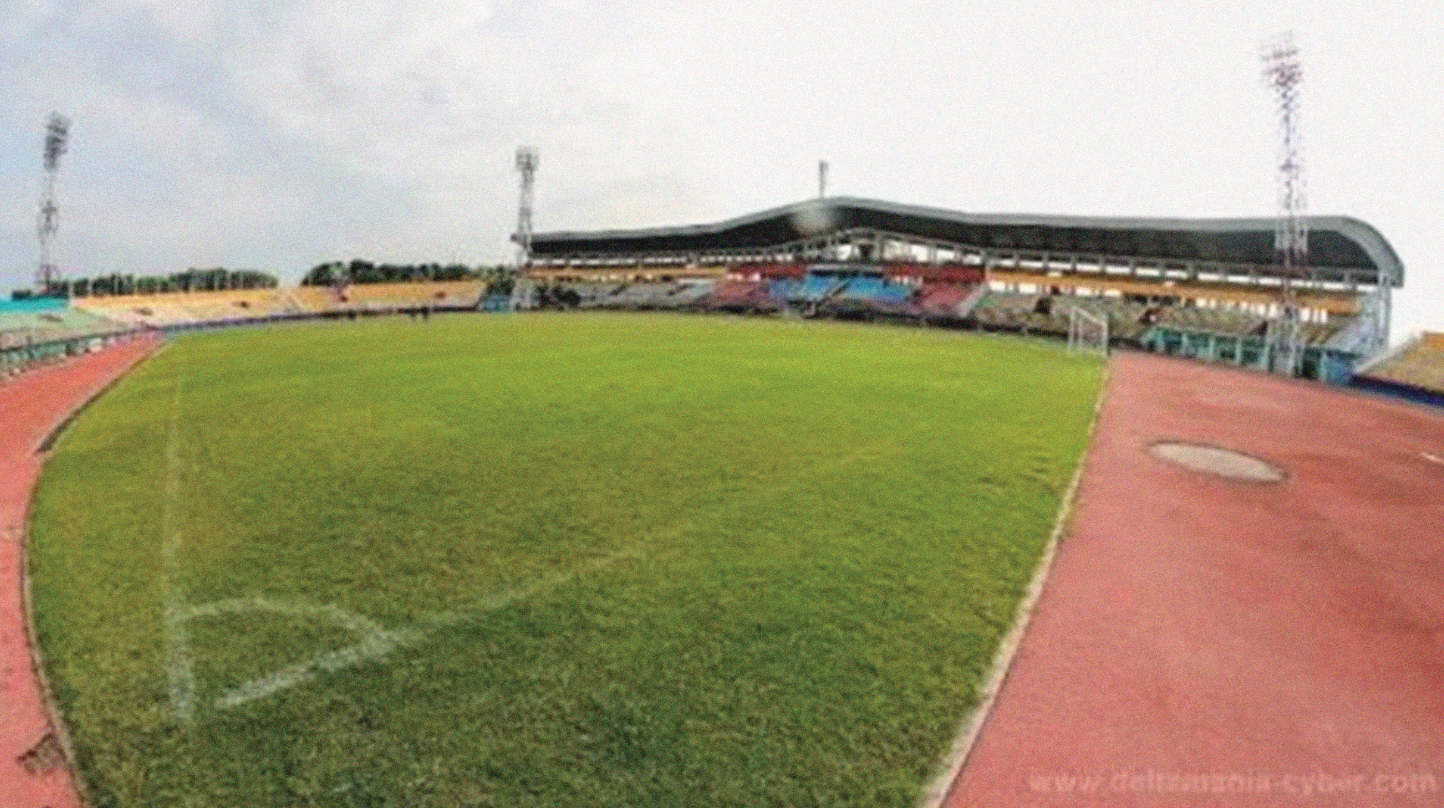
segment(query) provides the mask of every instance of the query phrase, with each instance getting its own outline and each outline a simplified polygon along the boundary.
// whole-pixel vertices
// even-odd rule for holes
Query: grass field
[[[732,318],[611,314],[460,316],[321,324],[186,337],[141,367],[72,425],[43,474],[36,498],[32,554],[38,633],[84,772],[99,806],[910,806],[950,740],[1034,566],[1083,445],[1102,366],[1046,344],[930,330]]]

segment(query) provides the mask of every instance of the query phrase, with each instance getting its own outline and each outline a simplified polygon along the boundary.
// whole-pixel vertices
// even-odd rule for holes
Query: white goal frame
[[[1095,352],[1104,357],[1109,355],[1109,323],[1106,317],[1089,311],[1077,305],[1069,306],[1068,350],[1070,354],[1082,352]]]

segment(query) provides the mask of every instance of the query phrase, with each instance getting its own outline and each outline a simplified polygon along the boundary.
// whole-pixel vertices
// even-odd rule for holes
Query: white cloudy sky
[[[1444,251],[1436,202],[1444,192],[1444,3],[1280,0],[1095,0],[1091,2],[886,0],[821,2],[526,0],[0,0],[0,291],[29,282],[36,259],[35,224],[44,118],[54,108],[73,117],[72,147],[61,163],[59,264],[70,273],[173,271],[196,265],[267,269],[290,281],[319,261],[362,256],[383,260],[497,262],[507,259],[516,203],[515,147],[534,143],[541,151],[536,220],[540,230],[698,223],[742,214],[814,195],[818,158],[831,162],[831,192],[969,211],[1163,216],[1272,215],[1275,138],[1271,99],[1260,78],[1259,42],[1274,32],[1293,29],[1305,59],[1303,110],[1311,212],[1356,215],[1380,229],[1404,259],[1409,279],[1397,302],[1395,336],[1421,328],[1444,330]]]

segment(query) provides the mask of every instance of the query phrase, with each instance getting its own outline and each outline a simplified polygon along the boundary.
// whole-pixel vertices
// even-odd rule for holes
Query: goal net
[[[1109,348],[1109,326],[1107,318],[1076,305],[1069,307],[1068,353],[1093,353],[1107,357]]]

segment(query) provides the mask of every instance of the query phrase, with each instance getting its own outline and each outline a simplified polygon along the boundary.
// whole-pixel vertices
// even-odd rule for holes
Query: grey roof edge
[[[1039,226],[1043,227],[1210,232],[1227,232],[1272,230],[1278,220],[1272,217],[1173,218],[1161,217],[1120,217],[1001,213],[982,214],[854,197],[828,197],[797,202],[707,224],[589,231],[556,231],[534,233],[533,241],[603,240],[632,238],[718,235],[726,231],[765,220],[787,216],[822,205],[865,208],[887,213],[931,218],[971,225]],[[1392,280],[1392,286],[1402,286],[1405,269],[1395,250],[1375,227],[1357,218],[1337,215],[1310,215],[1306,219],[1310,230],[1333,231],[1355,242]]]
[[[1344,216],[1317,217],[1317,219],[1332,223],[1336,230],[1359,245],[1391,279],[1390,286],[1397,288],[1404,284],[1405,272],[1403,264],[1392,246],[1378,230],[1368,223],[1356,218]],[[1311,228],[1316,220],[1316,217],[1308,217]]]

